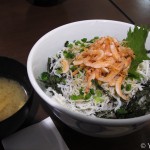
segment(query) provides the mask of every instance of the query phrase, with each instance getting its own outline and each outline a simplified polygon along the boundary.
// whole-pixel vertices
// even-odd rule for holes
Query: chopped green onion
[[[82,38],[84,39],[81,39],[82,42],[87,42],[87,38]]]
[[[85,97],[82,95],[72,95],[69,97],[73,100],[77,100],[82,99]]]
[[[96,42],[94,41],[100,38],[97,36],[95,37],[89,41],[91,43]]]
[[[80,95],[84,95],[83,88],[82,88],[80,90],[79,89]]]
[[[86,94],[84,98],[86,100],[87,100],[91,97],[91,93],[90,92]]]
[[[105,100],[101,97],[95,96],[94,97],[94,101],[96,104],[101,103]]]
[[[61,83],[66,84],[66,80],[63,78],[61,82]]]
[[[127,84],[126,87],[126,91],[130,91],[131,89],[131,84]]]
[[[94,97],[93,97],[96,104],[101,103],[105,100],[102,98],[102,91],[100,90],[96,90],[95,95]]]
[[[94,89],[90,89],[90,92],[93,96],[95,94]]]
[[[70,69],[71,71],[75,71],[77,68],[77,66],[71,66]]]
[[[74,45],[70,43],[68,46],[70,48],[74,47],[72,46]]]
[[[102,95],[102,91],[100,90],[96,90],[96,95],[97,97],[101,97]]]
[[[85,44],[83,43],[81,43],[81,47],[85,47]]]
[[[62,72],[62,68],[57,68],[56,72],[57,74],[61,74]]]
[[[69,59],[73,59],[75,56],[75,54],[69,51],[64,51],[63,54],[65,58]]]
[[[77,78],[80,78],[81,77],[81,73],[80,72],[77,74]]]
[[[124,89],[124,85],[122,83],[121,88],[121,90]]]
[[[50,76],[48,72],[43,72],[41,75],[41,79],[43,82],[48,81]]]
[[[83,47],[80,51],[80,53],[84,51]]]
[[[75,41],[75,45],[77,45],[81,44],[81,41],[77,40],[79,41]]]
[[[94,39],[99,39],[99,37],[97,36],[95,36]]]

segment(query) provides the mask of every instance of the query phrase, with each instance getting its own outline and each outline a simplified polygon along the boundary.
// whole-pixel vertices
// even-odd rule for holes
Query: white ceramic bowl
[[[43,90],[39,85],[37,81],[38,78],[43,71],[46,71],[47,58],[53,56],[58,51],[63,48],[64,44],[67,40],[71,41],[81,39],[85,37],[90,39],[96,36],[110,36],[115,37],[119,40],[123,40],[126,36],[130,26],[132,29],[134,26],[130,24],[122,22],[115,21],[109,20],[86,20],[67,24],[57,28],[49,32],[42,37],[37,42],[33,47],[30,53],[28,58],[27,65],[28,75],[32,85],[36,91],[47,104],[49,108],[53,110],[54,114],[67,125],[76,130],[82,133],[93,136],[98,137],[115,137],[125,135],[133,132],[141,128],[147,124],[150,119],[150,115],[147,115],[135,118],[127,119],[111,119],[93,118],[68,110],[55,101],[48,97]],[[148,39],[146,43],[146,48],[150,50],[150,33]]]

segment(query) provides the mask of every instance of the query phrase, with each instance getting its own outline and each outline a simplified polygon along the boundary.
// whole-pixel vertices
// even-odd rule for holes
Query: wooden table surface
[[[124,12],[126,16],[127,16],[129,20],[132,20],[134,24],[139,25],[145,25],[150,26],[150,0],[111,0],[111,1],[123,14]]]
[[[150,0],[132,0],[134,1],[126,0],[93,0],[95,1],[87,0],[58,0],[58,3],[55,5],[39,6],[32,4],[30,0],[0,0],[0,56],[7,56],[16,59],[26,65],[28,55],[32,47],[37,40],[47,32],[55,28],[64,24],[76,21],[90,19],[108,19],[122,21],[130,23],[143,24],[150,26]],[[49,116],[51,116],[55,124],[70,150],[98,150],[102,149],[107,150],[136,150],[141,149],[140,144],[145,142],[146,146],[145,149],[149,149],[150,137],[150,127],[148,126],[137,132],[130,135],[125,136],[117,138],[110,138],[106,139],[100,138],[95,138],[83,135],[71,129],[64,124],[57,118],[53,114],[47,107],[41,98],[35,93],[34,100],[36,103],[36,107],[33,108],[31,115],[28,120],[28,124],[23,124],[26,126],[40,121]],[[0,150],[4,150],[1,144],[0,146]]]

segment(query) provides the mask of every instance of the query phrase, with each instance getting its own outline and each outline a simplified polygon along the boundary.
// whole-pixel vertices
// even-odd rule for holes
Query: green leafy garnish
[[[148,34],[148,29],[143,27],[137,27],[136,25],[132,32],[131,27],[128,32],[127,37],[125,40],[128,47],[129,47],[134,51],[135,57],[131,64],[129,71],[129,75],[128,76],[132,78],[140,79],[140,74],[136,72],[138,65],[144,60],[150,60],[150,59],[147,55],[146,51],[145,44]]]

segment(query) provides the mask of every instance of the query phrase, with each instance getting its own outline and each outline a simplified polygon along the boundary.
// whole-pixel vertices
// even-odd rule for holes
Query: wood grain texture
[[[145,25],[150,27],[150,0],[112,0],[113,3],[118,7],[132,20],[133,20],[134,23],[138,25]]]

